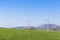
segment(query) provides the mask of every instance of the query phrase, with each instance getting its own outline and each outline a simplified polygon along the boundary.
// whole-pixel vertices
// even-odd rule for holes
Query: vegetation
[[[1,27],[0,32],[0,40],[60,40],[60,32],[50,32],[46,31],[34,30],[24,30],[20,29],[22,30],[18,29],[6,29],[8,28],[4,29],[5,28],[2,29]]]

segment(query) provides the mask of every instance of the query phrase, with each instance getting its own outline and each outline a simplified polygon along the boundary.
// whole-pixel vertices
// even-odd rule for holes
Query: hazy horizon
[[[0,3],[0,27],[8,27],[10,23],[11,28],[12,27],[17,26],[27,26],[28,24],[29,19],[31,22],[32,27],[33,26],[37,26],[41,24],[43,23],[41,22],[46,23],[48,22],[42,22],[45,20],[49,17],[49,23],[54,24],[60,25],[60,0],[1,0]]]

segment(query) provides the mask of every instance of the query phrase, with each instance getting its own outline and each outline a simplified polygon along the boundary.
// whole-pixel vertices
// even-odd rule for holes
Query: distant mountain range
[[[17,27],[13,27],[16,28],[24,28],[24,26],[19,26]]]
[[[13,27],[15,28],[26,29],[35,29],[35,27],[31,26],[20,26],[18,27]]]
[[[32,26],[28,26],[24,27],[25,26],[14,27],[17,28],[28,29],[36,29],[43,30],[47,30],[47,28],[50,30],[52,30],[60,28],[60,26],[53,24],[43,24],[41,25],[40,25],[36,27]]]
[[[33,26],[26,26],[25,29],[35,29],[35,27]]]
[[[50,30],[55,29],[59,27],[60,27],[60,26],[53,24],[43,24],[38,26],[35,28],[43,30],[47,30],[47,28]]]

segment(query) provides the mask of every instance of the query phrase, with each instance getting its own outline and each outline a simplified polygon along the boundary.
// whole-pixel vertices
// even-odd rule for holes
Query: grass
[[[1,27],[0,32],[0,40],[60,40],[60,32],[52,32],[46,31],[34,30],[24,30],[20,29],[22,30],[18,29],[6,29],[8,28],[4,29],[5,28],[2,29]]]

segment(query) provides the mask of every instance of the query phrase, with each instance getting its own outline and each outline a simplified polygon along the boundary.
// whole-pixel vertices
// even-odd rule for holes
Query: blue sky
[[[33,26],[37,26],[41,24],[46,23],[48,23],[43,21],[47,19],[48,16],[49,18],[49,23],[60,25],[60,0],[0,0],[0,26],[3,27],[7,27],[10,25],[8,24],[9,22],[11,27],[18,26],[27,26],[28,25],[28,21],[31,21],[31,25]],[[42,22],[43,22],[44,23],[42,23]]]

